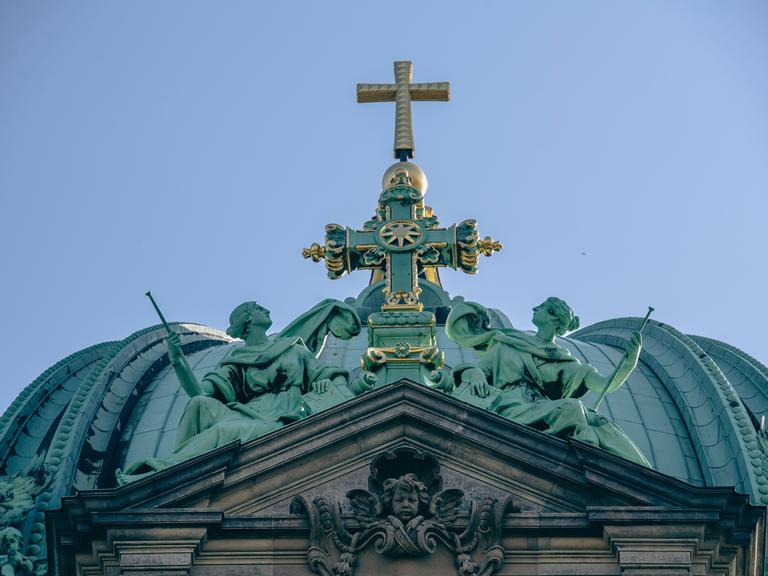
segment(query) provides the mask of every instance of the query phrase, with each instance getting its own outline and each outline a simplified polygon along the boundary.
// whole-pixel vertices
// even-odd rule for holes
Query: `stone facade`
[[[298,575],[345,576],[375,574],[548,575],[754,575],[763,573],[764,510],[730,488],[695,487],[575,441],[563,441],[509,421],[413,383],[404,381],[366,394],[246,444],[235,443],[121,488],[83,491],[62,499],[62,509],[47,512],[49,572],[58,575]],[[424,494],[412,514],[403,514],[392,501],[392,482],[386,492],[385,480],[413,475]]]

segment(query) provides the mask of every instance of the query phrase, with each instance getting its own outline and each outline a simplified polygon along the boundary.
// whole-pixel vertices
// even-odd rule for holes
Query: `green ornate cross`
[[[357,103],[382,102],[396,101],[396,117],[394,151],[394,156],[402,161],[406,161],[414,156],[415,150],[412,126],[411,107],[411,101],[450,101],[450,88],[448,82],[411,84],[412,74],[412,63],[408,61],[398,61],[394,63],[396,84],[357,84]]]
[[[420,168],[407,160],[414,152],[410,107],[410,100],[445,100],[449,99],[448,84],[411,84],[411,62],[395,62],[396,85],[358,85],[358,102],[396,101],[395,156],[401,160],[387,170],[375,215],[358,230],[335,224],[326,224],[324,244],[314,243],[303,251],[303,256],[317,262],[324,259],[330,279],[338,279],[346,273],[363,269],[376,271],[385,281],[383,311],[370,314],[367,319],[369,348],[362,356],[358,386],[362,388],[380,386],[406,377],[430,386],[452,388],[454,383],[442,368],[444,357],[437,344],[434,313],[424,310],[419,300],[419,276],[436,279],[436,267],[449,267],[475,274],[480,253],[489,256],[503,246],[489,237],[480,239],[475,220],[467,220],[447,228],[440,227],[438,220],[424,204],[426,181]]]
[[[423,195],[413,184],[407,170],[412,164],[403,162],[381,194],[375,217],[365,223],[362,230],[346,228],[336,224],[327,225],[324,245],[315,244],[303,250],[304,257],[318,261],[324,258],[330,279],[338,279],[345,273],[360,269],[383,270],[385,281],[385,310],[420,310],[418,276],[428,268],[449,267],[472,274],[477,272],[477,263],[480,253],[488,256],[502,248],[501,244],[488,237],[480,240],[475,220],[467,220],[447,228],[441,228],[435,216],[426,216]]]

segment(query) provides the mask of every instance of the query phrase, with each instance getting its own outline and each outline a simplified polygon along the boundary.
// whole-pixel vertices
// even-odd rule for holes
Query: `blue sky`
[[[0,344],[4,374],[0,409],[50,365],[69,354],[97,342],[120,339],[157,321],[143,292],[152,289],[169,319],[226,327],[229,311],[241,301],[256,299],[272,310],[277,329],[322,298],[355,295],[368,283],[362,272],[331,283],[320,266],[301,259],[300,248],[321,239],[326,222],[359,227],[374,211],[382,173],[391,163],[394,105],[355,103],[356,82],[391,82],[393,60],[413,60],[415,82],[451,81],[451,103],[414,103],[416,159],[430,179],[428,198],[444,225],[476,217],[481,231],[505,242],[504,252],[482,261],[479,276],[442,272],[445,289],[505,311],[517,327],[530,329],[530,308],[552,294],[566,299],[586,324],[618,316],[642,316],[649,304],[658,308],[654,317],[683,331],[727,341],[765,362],[768,180],[768,3],[742,1],[414,2],[408,3],[354,2],[46,1],[0,0],[0,294],[4,324]]]

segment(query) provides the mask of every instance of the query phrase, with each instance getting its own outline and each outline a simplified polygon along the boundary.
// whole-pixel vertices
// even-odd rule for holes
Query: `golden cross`
[[[396,101],[396,116],[394,150],[394,156],[405,162],[414,156],[415,149],[414,144],[411,113],[411,101],[450,101],[450,88],[448,82],[412,84],[412,63],[408,61],[397,61],[394,63],[396,84],[357,84],[357,103]]]

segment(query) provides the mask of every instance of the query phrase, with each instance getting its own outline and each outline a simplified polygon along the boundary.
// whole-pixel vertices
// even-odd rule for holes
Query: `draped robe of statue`
[[[480,305],[470,302],[461,302],[454,307],[447,321],[446,331],[450,338],[463,347],[473,348],[482,356],[477,364],[461,364],[452,369],[457,384],[462,382],[462,373],[473,368],[480,369],[491,386],[499,391],[489,409],[511,420],[560,437],[572,437],[646,466],[651,466],[633,441],[612,421],[586,406],[579,398],[587,393],[589,376],[598,374],[593,366],[581,363],[566,349],[556,343],[546,345],[527,332],[511,328],[495,329],[488,328],[488,311]]]
[[[321,363],[317,357],[329,332],[342,339],[348,339],[360,332],[359,317],[349,305],[328,298],[312,308],[262,345],[245,345],[236,348],[212,371],[203,377],[213,388],[213,396],[202,395],[191,398],[184,410],[177,432],[176,447],[173,453],[164,458],[146,458],[133,463],[123,471],[117,470],[118,483],[124,484],[237,440],[244,442],[268,433],[311,414],[316,411],[354,396],[346,387],[349,375],[347,370]],[[315,384],[321,380],[331,380],[329,390],[323,394],[313,392]]]

